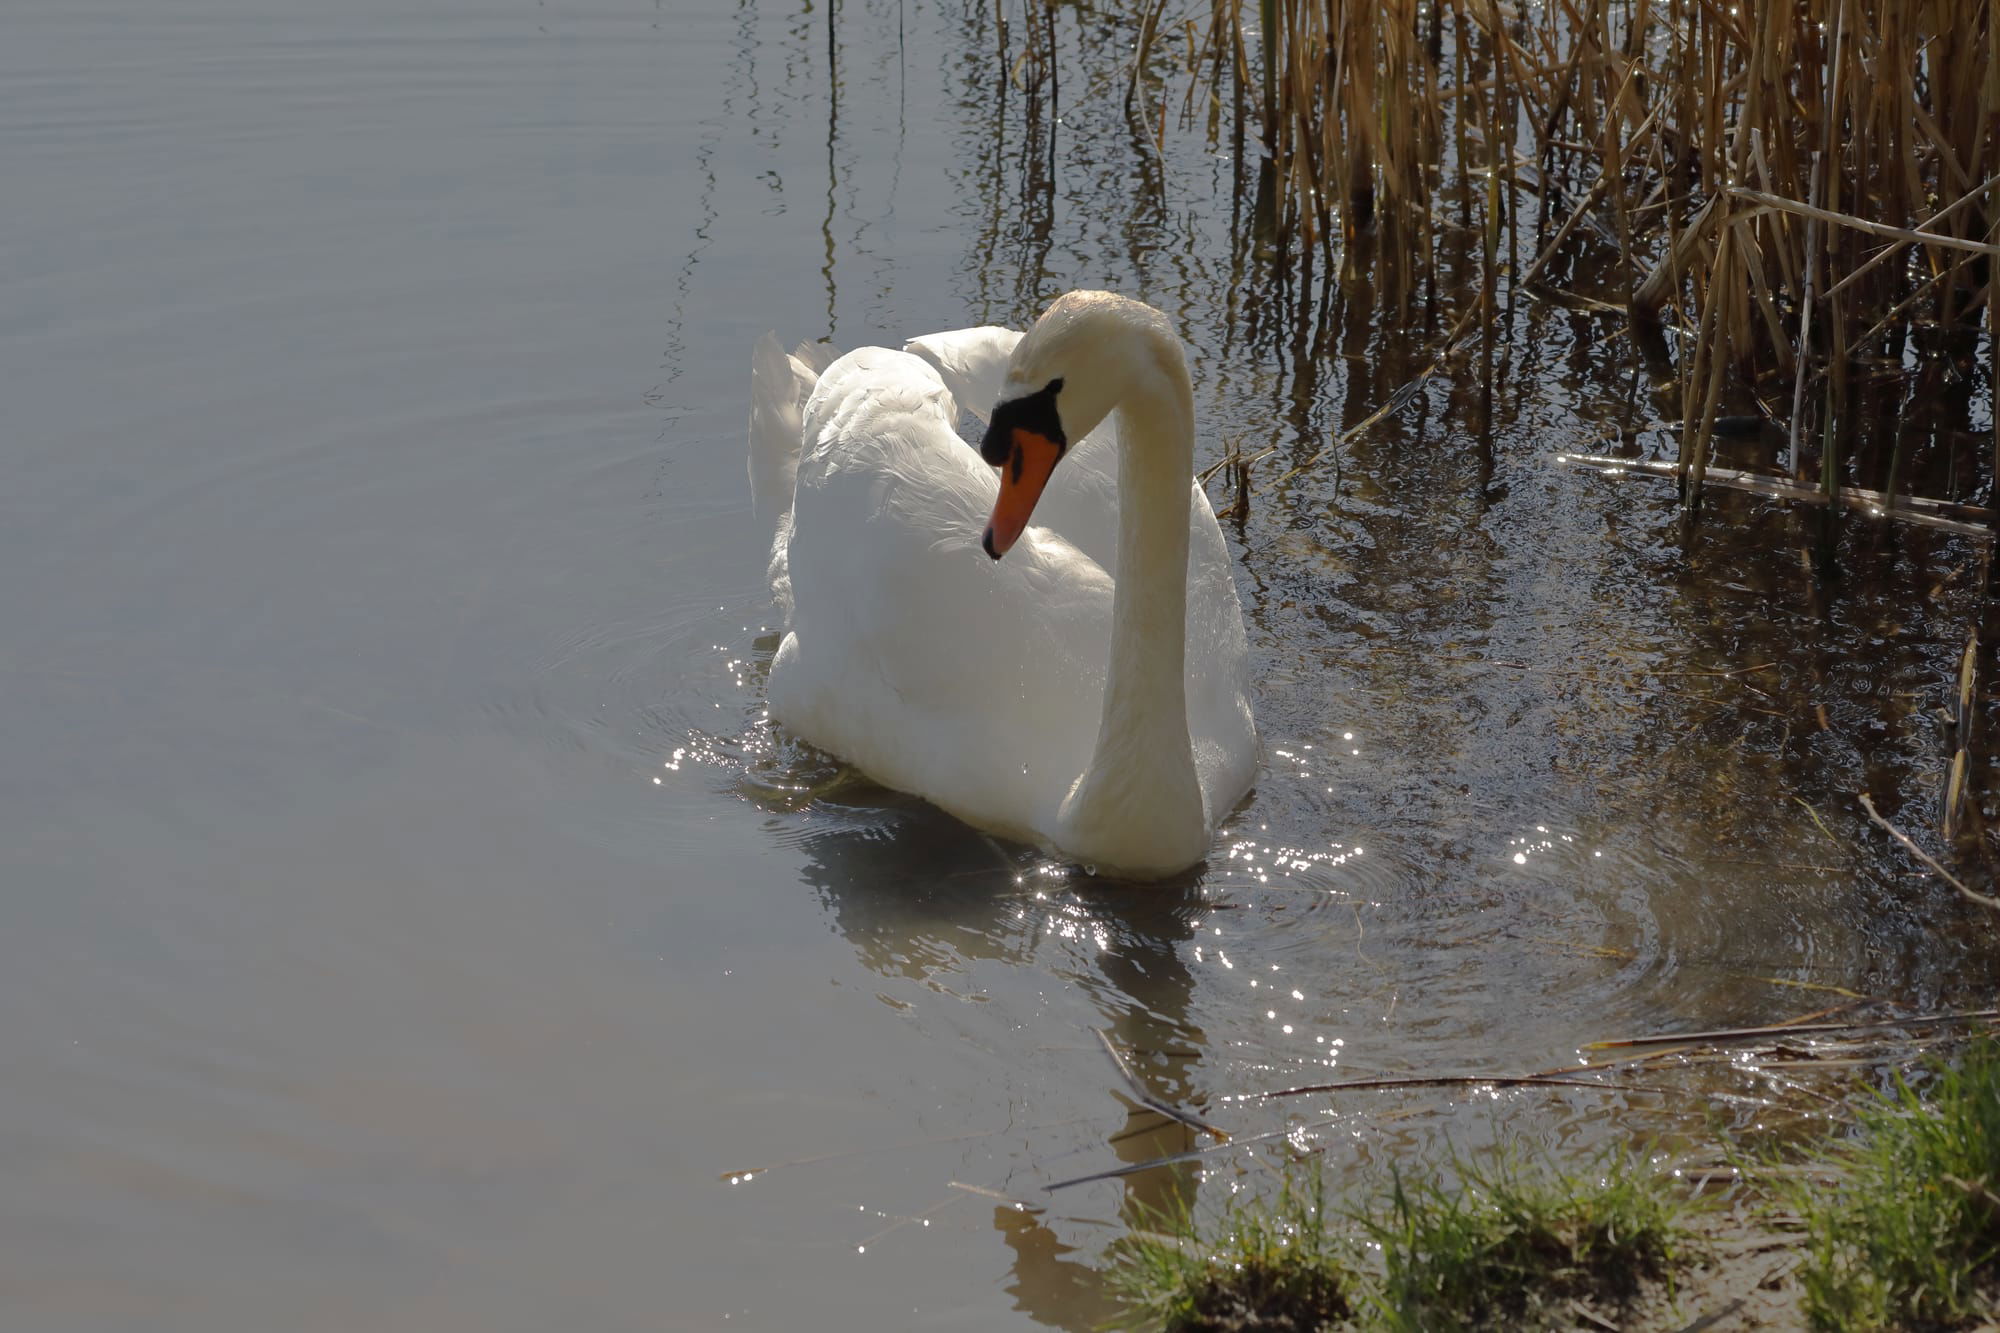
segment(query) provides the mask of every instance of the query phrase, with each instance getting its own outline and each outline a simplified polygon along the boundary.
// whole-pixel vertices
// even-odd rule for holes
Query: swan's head
[[[1055,468],[1071,444],[1096,428],[1139,379],[1158,369],[1163,348],[1178,358],[1178,344],[1163,314],[1142,303],[1107,292],[1072,292],[1058,299],[1016,346],[980,449],[985,462],[1000,469],[1000,493],[983,539],[984,550],[996,561],[1018,540]]]
[[[1069,441],[1058,404],[1066,382],[1057,376],[1035,391],[1002,399],[994,408],[980,451],[986,462],[1000,469],[1000,491],[981,545],[992,559],[998,560],[1020,536]]]

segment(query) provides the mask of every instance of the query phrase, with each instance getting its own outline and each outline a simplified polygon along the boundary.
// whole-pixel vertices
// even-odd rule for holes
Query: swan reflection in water
[[[1044,864],[1032,853],[985,839],[929,804],[869,784],[815,804],[800,843],[807,856],[801,877],[816,890],[834,925],[870,970],[886,978],[920,982],[948,999],[978,962],[1017,968],[1024,990],[1068,988],[1087,997],[1096,1029],[1127,1054],[1149,1091],[1171,1104],[1188,1104],[1207,1037],[1188,1017],[1194,980],[1182,957],[1206,908],[1195,876],[1132,888],[1040,874]],[[1083,1027],[1028,1034],[1007,1026],[1031,1051],[1057,1047],[1067,1054],[1061,1076],[1095,1081],[1127,1104],[1126,1114],[1086,1137],[1072,1126],[1021,1130],[1028,1167],[1002,1149],[990,1154],[1000,1180],[972,1179],[1032,1206],[995,1205],[992,1222],[1014,1254],[1009,1292],[1018,1309],[1051,1327],[1097,1329],[1115,1310],[1098,1269],[1078,1258],[1053,1224],[1070,1217],[1102,1226],[1104,1190],[1122,1188],[1121,1217],[1129,1225],[1152,1211],[1175,1211],[1192,1202],[1196,1173],[1186,1164],[1133,1173],[1120,1182],[1046,1194],[1042,1184],[1110,1167],[1102,1148],[1108,1145],[1117,1163],[1133,1165],[1194,1148],[1204,1136],[1125,1097],[1122,1078]],[[1050,1100],[1078,1101],[1073,1088],[1044,1085]],[[1014,1067],[1017,1053],[997,1049],[992,1054]],[[1036,1078],[1010,1066],[1002,1079]]]

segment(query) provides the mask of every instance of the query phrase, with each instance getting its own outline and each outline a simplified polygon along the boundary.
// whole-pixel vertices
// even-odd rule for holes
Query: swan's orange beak
[[[996,561],[1016,542],[1027,525],[1038,501],[1064,451],[1062,446],[1041,433],[1016,426],[1011,432],[1011,450],[1000,470],[1000,490],[983,538],[983,548]]]

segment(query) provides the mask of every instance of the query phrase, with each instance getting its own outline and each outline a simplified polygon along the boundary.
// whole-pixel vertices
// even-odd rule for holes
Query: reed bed
[[[1441,232],[1476,230],[1484,273],[1445,340],[1450,347],[1494,330],[1499,293],[1531,290],[1625,309],[1638,344],[1679,383],[1682,426],[1677,474],[1690,510],[1698,503],[1719,419],[1761,415],[1783,436],[1782,470],[1824,489],[1830,524],[1844,483],[1872,484],[1892,498],[1911,479],[1904,431],[1854,475],[1846,428],[1858,391],[1889,385],[1910,400],[1972,377],[1992,386],[1995,362],[2000,296],[1991,280],[2000,198],[2000,30],[1993,0],[1802,0],[1766,5],[1714,0],[1215,0],[1186,43],[1184,118],[1232,140],[1246,189],[1254,170],[1257,225],[1286,268],[1333,272],[1354,233],[1373,231],[1377,275],[1400,302],[1427,284],[1435,302]],[[1976,454],[1922,474],[1948,478],[1949,500],[1987,499],[2000,472],[2000,434],[1988,426]],[[1159,71],[1165,0],[1142,0],[1129,109],[1150,120],[1141,84]],[[1948,447],[1968,450],[1962,429]]]

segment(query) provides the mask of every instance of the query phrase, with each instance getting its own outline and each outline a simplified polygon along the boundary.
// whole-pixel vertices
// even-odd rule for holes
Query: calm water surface
[[[1607,317],[1522,302],[1487,405],[1463,364],[1339,457],[1311,457],[1423,364],[1426,318],[1373,300],[1366,254],[1343,296],[1288,314],[1239,240],[1230,165],[1195,131],[1168,131],[1164,156],[1122,114],[1124,28],[1092,10],[1063,11],[1077,53],[1055,110],[999,77],[989,13],[926,4],[364,3],[22,0],[0,18],[0,274],[0,1013],[0,1325],[31,1330],[1086,1328],[1107,1312],[1094,1267],[1132,1202],[1227,1195],[1284,1151],[1322,1148],[1342,1180],[1506,1131],[1575,1147],[1702,1124],[1706,1097],[1534,1093],[1226,1102],[1230,1093],[1388,1072],[1520,1072],[1573,1062],[1590,1039],[1779,1018],[1840,1002],[1829,986],[1908,1004],[1945,1003],[1992,979],[1982,928],[1880,849],[1851,802],[1867,786],[1927,827],[1947,756],[1946,696],[1977,552],[1925,535],[1851,539],[1845,585],[1815,592],[1791,514],[1725,498],[1710,536],[1684,550],[1666,490],[1565,473],[1550,457],[1668,411]],[[1266,769],[1203,872],[1154,892],[1094,885],[840,773],[760,722],[768,614],[742,464],[749,344],[764,330],[849,344],[1031,314],[1073,285],[1116,285],[1173,312],[1194,350],[1204,462],[1274,447],[1232,532],[1261,690]],[[1130,1103],[1094,1032],[1128,1047],[1147,1086],[1243,1133],[1295,1132],[1187,1167],[1045,1193],[1044,1185],[1194,1145]]]

